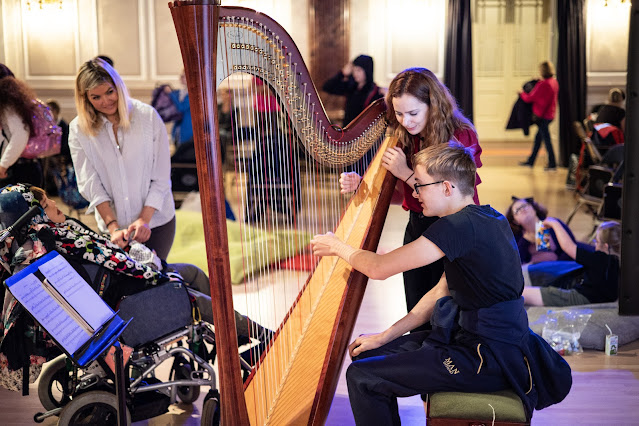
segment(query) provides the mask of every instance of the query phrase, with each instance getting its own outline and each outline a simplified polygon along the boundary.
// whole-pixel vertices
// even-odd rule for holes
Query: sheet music
[[[71,316],[56,302],[44,288],[38,278],[33,274],[29,274],[23,278],[17,283],[11,286],[11,292],[18,301],[28,310],[38,323],[42,324],[45,328],[68,353],[72,354],[82,346],[92,336],[83,328],[78,326]]]
[[[113,311],[109,307],[64,258],[63,256],[57,256],[49,261],[39,266],[40,270],[50,283],[84,319],[93,329],[97,329],[113,315]]]
[[[33,264],[6,280],[7,285],[14,296],[69,354],[73,354],[85,343],[94,335],[87,329],[86,324],[97,331],[114,314],[110,308],[62,256],[54,252],[48,254]],[[47,285],[36,276],[38,269],[53,289],[47,289]],[[62,304],[51,295],[56,293],[66,300]]]

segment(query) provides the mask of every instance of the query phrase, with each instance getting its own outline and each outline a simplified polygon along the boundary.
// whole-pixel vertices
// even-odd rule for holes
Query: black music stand
[[[99,297],[92,288],[58,252],[50,252],[22,270],[7,279],[5,284],[11,293],[54,340],[58,347],[79,367],[84,367],[106,352],[111,346],[115,346],[115,385],[118,404],[117,411],[118,425],[126,426],[126,393],[123,354],[118,339],[132,319],[124,321]]]

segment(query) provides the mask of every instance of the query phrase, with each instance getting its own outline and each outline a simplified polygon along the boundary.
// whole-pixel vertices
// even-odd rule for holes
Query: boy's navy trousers
[[[489,348],[481,343],[477,336],[463,332],[458,333],[451,344],[447,345],[431,340],[426,340],[430,332],[426,331],[405,335],[379,348],[362,353],[348,368],[346,374],[350,402],[357,425],[396,425],[400,423],[396,398],[443,391],[484,392],[492,392],[507,389],[511,387]]]

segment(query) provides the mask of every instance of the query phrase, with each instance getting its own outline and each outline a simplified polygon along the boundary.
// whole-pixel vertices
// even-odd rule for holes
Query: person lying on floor
[[[553,287],[527,287],[523,289],[524,304],[538,306],[571,306],[584,304],[613,302],[617,300],[620,274],[621,225],[615,222],[604,222],[598,226],[594,242],[596,247],[581,243],[575,243],[565,230],[562,223],[556,218],[548,218],[542,223],[554,231],[563,251],[584,267],[583,279],[577,285],[570,289],[564,289]]]
[[[563,288],[570,288],[572,282],[580,278],[583,273],[582,267],[566,254],[560,245],[554,230],[550,228],[550,238],[546,241],[547,247],[538,247],[537,242],[537,224],[543,221],[548,215],[547,208],[532,198],[520,198],[512,195],[512,202],[505,214],[515,237],[520,256],[525,286],[537,286],[542,287],[550,285]],[[569,226],[560,221],[562,227],[574,242],[575,239]]]
[[[416,240],[384,255],[352,247],[331,233],[315,236],[312,241],[313,253],[319,256],[338,256],[370,278],[381,279],[443,259],[444,274],[438,284],[426,294],[408,314],[383,332],[358,336],[348,348],[353,361],[346,373],[349,397],[357,425],[400,425],[397,398],[444,391],[489,392],[511,389],[521,398],[528,418],[537,410],[561,401],[568,393],[572,383],[570,367],[543,339],[530,330],[522,298],[523,280],[515,241],[506,219],[489,205],[475,205],[473,199],[476,169],[471,150],[456,142],[428,146],[414,156],[415,182],[413,196],[419,200],[424,215],[440,217]],[[408,332],[427,321],[431,322],[433,331]]]
[[[25,184],[8,185],[0,190],[0,225],[4,228],[10,226],[33,205],[41,207],[41,213],[34,216],[29,223],[28,227],[16,237],[8,237],[0,247],[0,262],[7,273],[13,274],[49,251],[55,250],[64,255],[74,267],[86,263],[98,265],[112,272],[109,285],[104,288],[94,288],[113,309],[122,297],[142,291],[147,288],[173,280],[177,280],[186,284],[190,294],[194,296],[202,319],[213,325],[213,321],[208,276],[194,265],[182,264],[170,265],[160,264],[161,270],[157,270],[150,264],[145,264],[133,259],[128,252],[74,218],[65,216],[57,207],[55,201],[49,198],[42,189]],[[12,351],[7,347],[5,339],[23,308],[8,293],[4,293],[4,306],[0,328],[0,352]],[[236,311],[235,316],[238,337],[259,339],[263,346],[272,335],[270,331]]]

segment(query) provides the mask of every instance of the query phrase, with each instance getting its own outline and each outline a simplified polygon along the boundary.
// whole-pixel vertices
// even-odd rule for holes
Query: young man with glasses
[[[315,236],[312,242],[314,254],[321,256],[339,256],[370,278],[384,279],[398,273],[443,259],[445,272],[438,284],[424,296],[410,312],[384,332],[358,337],[348,348],[353,361],[346,373],[349,395],[356,424],[400,424],[396,398],[441,391],[486,392],[513,389],[521,398],[529,418],[533,411],[561,401],[567,394],[571,385],[570,367],[547,343],[529,329],[522,298],[523,278],[513,234],[505,217],[488,205],[478,206],[473,201],[476,166],[468,149],[455,142],[430,146],[414,156],[415,182],[413,196],[419,200],[425,216],[440,216],[418,239],[384,255],[351,247],[331,234]],[[430,320],[434,330],[404,334]]]

